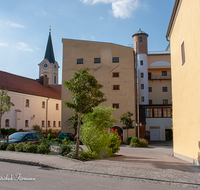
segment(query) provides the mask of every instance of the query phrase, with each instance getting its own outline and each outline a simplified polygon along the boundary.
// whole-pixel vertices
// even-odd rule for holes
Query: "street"
[[[72,172],[65,170],[50,170],[47,168],[41,168],[36,166],[32,166],[2,162],[0,162],[0,169],[1,167],[0,176],[0,189],[3,190],[37,190],[35,189],[41,190],[62,189],[79,190],[77,189],[86,190],[90,189],[101,190],[103,189],[108,190],[119,190],[123,189],[140,190],[144,189],[147,190],[161,190],[159,189],[166,190],[190,190],[195,189],[184,185],[176,184],[163,183],[155,181],[144,181],[131,178],[126,178],[114,177],[111,175],[104,175],[104,176],[92,174],[77,172]]]

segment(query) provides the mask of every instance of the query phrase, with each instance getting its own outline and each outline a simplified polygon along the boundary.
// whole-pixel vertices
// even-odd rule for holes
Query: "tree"
[[[128,138],[128,129],[133,129],[134,128],[133,123],[134,120],[131,119],[131,116],[133,116],[133,113],[132,113],[128,111],[128,112],[125,113],[121,115],[120,119],[120,123],[121,121],[124,125],[122,128],[127,130],[127,140]]]
[[[1,133],[1,123],[2,117],[4,114],[5,113],[9,111],[10,111],[11,106],[15,106],[14,105],[10,100],[10,98],[7,93],[9,92],[6,90],[0,90],[0,135]]]
[[[70,101],[64,101],[65,106],[73,109],[75,113],[78,113],[78,123],[77,130],[76,151],[76,157],[78,160],[79,154],[80,132],[81,122],[81,115],[86,113],[93,112],[92,108],[97,106],[102,102],[106,101],[105,94],[99,90],[104,86],[98,83],[98,82],[93,75],[89,74],[89,70],[88,68],[84,68],[84,69],[79,70],[73,74],[73,78],[68,81],[63,82],[65,86],[72,94],[72,100]]]
[[[119,136],[118,135],[117,131],[114,131],[113,129],[109,132],[108,133],[108,128],[112,128],[113,124],[118,121],[117,120],[113,118],[113,114],[114,110],[111,106],[109,107],[102,107],[98,106],[98,107],[93,108],[93,112],[85,114],[84,115],[83,122],[83,126],[81,132],[81,140],[83,143],[87,148],[89,152],[93,153],[93,152],[97,153],[98,157],[101,158],[105,158],[110,156],[119,150],[120,145],[121,141]]]

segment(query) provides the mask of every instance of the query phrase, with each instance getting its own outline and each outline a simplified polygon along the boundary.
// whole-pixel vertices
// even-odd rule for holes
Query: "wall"
[[[62,84],[66,81],[73,77],[73,73],[78,70],[86,67],[90,68],[90,73],[95,76],[99,83],[103,85],[102,91],[106,94],[107,101],[100,105],[107,106],[111,105],[114,103],[119,103],[119,109],[116,109],[114,113],[114,117],[118,119],[124,113],[128,111],[134,113],[134,121],[136,116],[135,111],[135,89],[134,66],[134,58],[133,49],[128,47],[118,45],[110,43],[97,42],[67,39],[63,39],[63,63]],[[64,124],[73,114],[73,110],[65,107],[62,103],[62,131],[69,131],[74,132],[74,130],[69,128],[71,127]],[[71,95],[69,91],[62,85],[62,100],[71,100]],[[112,57],[119,57],[119,63],[112,63]],[[131,137],[135,136],[135,129],[129,130],[129,134]],[[112,72],[119,72],[119,77],[117,78],[112,77]],[[94,63],[94,58],[101,58],[101,63]],[[113,85],[120,85],[120,90],[113,90]],[[83,64],[77,64],[77,59],[81,59],[79,58],[83,58]],[[115,125],[123,126],[121,123],[115,123]],[[126,140],[126,132],[124,132],[124,137]]]
[[[46,126],[46,102],[48,98],[44,97],[19,93],[9,91],[8,94],[11,98],[11,102],[12,102],[16,105],[11,107],[11,111],[4,114],[2,118],[2,128],[7,128],[9,127],[5,127],[5,120],[8,119],[10,120],[10,128],[16,128],[17,130],[21,129],[28,130],[32,130],[34,125],[36,124],[40,126],[42,125],[42,120],[44,120]],[[50,120],[53,126],[53,121],[56,121],[57,125],[56,127],[50,126],[52,127],[48,127],[48,129],[57,130],[62,130],[60,129],[62,128],[58,127],[58,122],[61,121],[61,100],[53,99],[50,98],[48,101],[48,120]],[[27,99],[29,99],[30,105],[29,107],[25,107],[26,98]],[[29,120],[29,127],[25,127],[25,120]],[[45,101],[45,108],[42,108],[42,101]],[[59,110],[56,110],[56,104],[59,104]],[[46,127],[42,127],[43,130],[46,130]]]
[[[200,25],[198,24],[200,19],[200,11],[199,13],[200,1],[196,0],[189,1],[180,1],[180,9],[176,18],[175,23],[172,29],[172,33],[170,37],[171,49],[172,77],[173,116],[174,138],[174,155],[178,157],[189,161],[198,164],[200,163],[200,130],[199,126],[200,120],[200,115],[198,105],[200,105],[200,101],[199,96],[200,92],[199,83],[200,79],[199,70],[200,64],[199,66],[200,55],[199,50],[200,46],[199,43]],[[181,50],[181,44],[183,39],[185,44],[185,55],[186,61],[183,67],[182,65]]]

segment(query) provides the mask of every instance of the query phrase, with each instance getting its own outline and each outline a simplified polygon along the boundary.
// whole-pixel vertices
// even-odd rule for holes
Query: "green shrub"
[[[25,142],[21,142],[21,143],[16,144],[15,149],[15,151],[20,152],[24,152],[24,148],[26,145],[26,143]]]
[[[8,145],[8,143],[7,142],[3,142],[1,143],[0,144],[0,150],[6,150]]]
[[[132,137],[129,137],[127,140],[127,141],[128,146],[131,142]]]
[[[8,135],[8,129],[2,128],[1,130],[1,134],[4,135]]]
[[[95,152],[91,152],[88,150],[84,151],[83,150],[80,154],[79,158],[82,160],[89,160],[98,159],[99,158],[97,153]]]
[[[49,129],[48,132],[48,134],[52,134],[52,129]]]
[[[14,128],[10,128],[9,127],[8,132],[9,135],[14,133],[18,131]]]
[[[23,129],[19,129],[18,132],[24,132],[24,130]]]
[[[49,148],[43,144],[41,144],[37,146],[37,153],[42,154],[49,154],[50,152],[50,148]]]
[[[110,132],[109,136],[110,138],[110,143],[111,141],[110,147],[112,151],[112,154],[117,153],[119,151],[121,143],[121,138],[118,134],[117,130],[111,129]]]
[[[16,143],[12,143],[8,145],[6,151],[15,151],[15,146],[18,144]]]
[[[33,124],[33,128],[36,132],[37,131],[41,132],[42,131],[40,127],[40,126],[35,124],[34,126]]]
[[[140,147],[148,147],[148,141],[144,139],[140,139],[140,144],[139,142]]]
[[[140,142],[138,137],[134,137],[131,139],[131,143],[139,143]]]
[[[25,152],[32,153],[36,153],[37,151],[37,145],[36,145],[31,142],[26,143],[23,147],[23,151]]]
[[[75,151],[75,143],[71,141],[65,139],[61,142],[63,143],[58,144],[59,148],[59,154],[63,155],[61,156],[66,156],[73,151]]]

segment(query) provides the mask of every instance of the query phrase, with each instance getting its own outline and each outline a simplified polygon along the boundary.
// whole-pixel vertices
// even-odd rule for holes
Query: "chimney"
[[[49,78],[45,75],[41,76],[40,75],[39,82],[39,83],[46,87],[50,86],[49,85]]]

